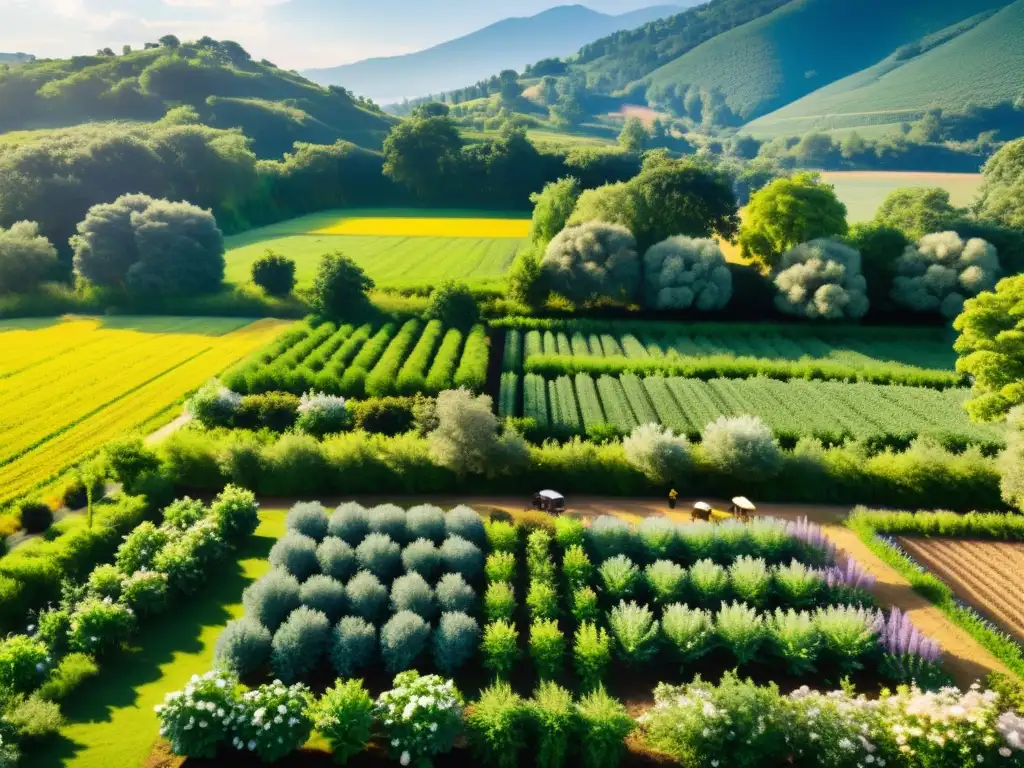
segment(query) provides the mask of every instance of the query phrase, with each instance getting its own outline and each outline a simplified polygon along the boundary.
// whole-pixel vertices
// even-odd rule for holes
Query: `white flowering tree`
[[[436,399],[437,428],[428,435],[431,456],[435,462],[459,474],[508,472],[524,463],[528,457],[528,449],[520,434],[508,429],[499,436],[499,422],[493,412],[492,399],[487,395],[476,396],[468,389],[461,389],[442,391]]]
[[[644,302],[646,306],[659,309],[688,309],[692,307],[704,311],[722,309],[732,297],[732,276],[720,247],[714,240],[676,236],[667,239],[649,248],[644,256]]]
[[[345,398],[328,394],[311,391],[301,395],[296,424],[297,430],[318,438],[343,431],[348,425],[348,411]]]
[[[891,296],[895,302],[912,310],[923,312],[938,312],[952,320],[962,311],[966,299],[994,289],[1001,271],[998,255],[994,246],[979,238],[963,239],[955,232],[942,232],[928,235],[908,247],[894,264],[896,276],[893,281]]]
[[[673,434],[672,430],[653,423],[649,423],[635,427],[630,435],[623,440],[623,447],[628,462],[655,482],[667,482],[677,479],[687,469],[689,462],[689,444],[685,436]]]
[[[783,254],[774,281],[778,291],[775,301],[777,308],[784,313],[810,318],[837,319],[858,319],[867,312],[869,305],[866,280],[861,273],[861,257],[857,251],[835,240],[819,239],[798,245]]]
[[[222,426],[230,426],[235,415],[241,406],[242,396],[223,385],[216,377],[208,382],[186,401],[185,412],[207,429]]]

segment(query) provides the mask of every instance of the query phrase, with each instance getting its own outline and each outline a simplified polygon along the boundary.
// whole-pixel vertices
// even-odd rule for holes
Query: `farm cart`
[[[702,501],[698,501],[694,503],[691,513],[691,520],[697,520],[710,521],[712,516],[712,507],[707,503]]]
[[[730,511],[733,515],[743,521],[749,521],[750,517],[755,513],[756,509],[755,505],[746,498],[742,496],[732,498],[732,504]]]
[[[534,509],[558,514],[565,511],[565,501],[563,496],[558,492],[551,490],[543,490],[533,495],[532,505]]]

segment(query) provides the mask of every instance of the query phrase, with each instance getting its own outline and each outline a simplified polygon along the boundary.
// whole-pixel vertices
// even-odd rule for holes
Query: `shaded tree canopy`
[[[1000,263],[995,247],[983,240],[976,238],[964,241],[956,232],[944,232],[926,235],[915,245],[910,245],[896,263],[891,297],[896,303],[917,311],[938,312],[950,320],[960,313],[966,299],[995,286],[1000,274]]]
[[[396,182],[412,190],[420,197],[427,198],[439,186],[444,186],[445,180],[457,167],[462,141],[457,128],[447,116],[415,118],[402,122],[391,131],[384,143],[384,173]]]
[[[640,265],[634,236],[624,226],[599,222],[589,223],[564,228],[549,244],[540,265],[541,279],[546,288],[575,302],[583,302],[605,295],[617,300],[631,301],[635,298],[640,285]]]
[[[861,269],[867,283],[868,295],[873,306],[877,307],[888,302],[897,259],[901,256],[910,242],[904,233],[898,229],[873,223],[853,224],[843,242],[861,254]]]
[[[712,239],[694,239],[677,235],[649,248],[643,258],[644,286],[644,302],[647,307],[659,309],[685,309],[694,308],[704,311],[718,310],[727,305],[732,295],[732,276],[720,247]]]
[[[783,253],[797,245],[812,240],[847,234],[846,207],[837,198],[833,187],[822,182],[817,174],[804,173],[788,178],[777,179],[751,196],[739,238],[743,256],[769,269],[774,269]]]
[[[979,217],[993,221],[1008,227],[1024,230],[1024,138],[1007,143],[987,161],[983,169],[983,180],[974,210]]]
[[[38,225],[34,222],[24,221],[15,223],[8,229],[0,228],[0,294],[25,292],[35,288],[38,284],[56,271],[57,263],[57,252],[51,243],[39,233]]]
[[[310,303],[315,312],[325,318],[340,319],[358,317],[365,313],[369,307],[368,292],[375,287],[374,281],[350,258],[338,251],[323,255],[310,295]]]
[[[530,199],[534,206],[531,227],[531,238],[534,243],[544,246],[565,227],[574,209],[580,193],[579,181],[572,177],[566,177],[545,185],[541,192],[531,194]]]
[[[887,227],[902,231],[908,238],[916,240],[928,234],[949,230],[956,221],[964,216],[964,211],[951,205],[948,189],[909,187],[895,190],[888,195],[879,207],[873,222],[877,226]]]
[[[779,293],[776,298],[776,305],[782,312],[807,318],[838,319],[859,319],[867,312],[869,305],[866,282],[861,272],[860,253],[836,240],[820,239],[793,247],[780,258],[778,273],[774,281]]]

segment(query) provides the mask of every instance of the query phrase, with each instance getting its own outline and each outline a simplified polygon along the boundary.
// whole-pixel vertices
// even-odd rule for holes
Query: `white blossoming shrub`
[[[774,282],[778,291],[775,302],[779,311],[801,317],[831,319],[859,319],[865,315],[869,307],[866,281],[861,272],[861,257],[859,252],[835,240],[821,239],[797,245],[783,255]]]
[[[689,463],[689,444],[685,436],[673,434],[672,430],[658,424],[650,423],[636,426],[630,435],[623,440],[623,446],[627,461],[651,480],[660,483],[670,482],[682,476]]]
[[[411,670],[398,674],[393,680],[393,689],[384,692],[377,698],[374,714],[383,732],[391,754],[402,766],[428,764],[433,756],[449,752],[461,728],[463,700],[452,680],[444,680],[436,675],[420,676],[418,672]]]
[[[125,605],[114,603],[109,597],[102,600],[90,598],[79,603],[71,617],[70,629],[68,638],[69,646],[72,650],[97,655],[120,648],[135,629],[135,617],[133,611]]]
[[[675,236],[656,244],[647,250],[643,258],[644,290],[644,306],[659,309],[684,309],[695,308],[702,311],[718,310],[726,306],[732,295],[732,276],[718,243],[711,239],[695,239],[684,236]]]
[[[124,536],[122,541],[117,550],[115,562],[120,571],[127,576],[139,571],[151,569],[156,555],[170,539],[171,535],[167,530],[159,528],[149,521],[144,521],[134,528],[131,532]]]
[[[230,426],[235,415],[241,406],[242,396],[222,385],[218,379],[212,379],[187,400],[185,408],[186,413],[206,428]]]
[[[121,601],[139,616],[149,616],[159,614],[166,608],[168,601],[168,579],[165,574],[152,571],[138,571],[122,581]]]
[[[160,721],[160,735],[170,742],[172,751],[177,755],[188,757],[213,758],[220,744],[226,742],[235,718],[235,712],[239,700],[237,679],[232,673],[219,670],[213,670],[201,676],[194,675],[183,690],[171,692],[166,695],[163,703],[154,707]]]
[[[717,470],[759,479],[772,477],[780,472],[782,461],[782,451],[770,428],[760,418],[752,416],[727,417],[723,416],[706,426],[703,432],[701,446],[705,455]]]
[[[279,679],[243,694],[234,709],[234,732],[232,744],[237,750],[253,752],[264,762],[271,763],[284,757],[301,747],[308,739],[312,731],[313,723],[311,715],[312,697],[307,686],[300,684],[285,686]]]
[[[209,514],[211,519],[216,523],[219,535],[229,544],[236,545],[245,540],[254,533],[259,524],[258,505],[252,492],[244,488],[228,484],[211,504]]]
[[[182,531],[187,530],[207,516],[207,509],[201,501],[186,496],[175,500],[163,509],[162,514],[165,527]]]
[[[982,292],[994,289],[1001,273],[999,258],[995,248],[986,241],[976,238],[965,241],[955,232],[943,232],[926,235],[916,244],[909,245],[893,265],[896,273],[890,295],[894,301],[912,310],[922,312],[938,312],[948,319],[954,319],[961,312],[965,300]]]
[[[297,430],[318,438],[343,431],[347,426],[349,418],[345,398],[311,391],[302,395],[298,409],[299,415],[295,425]]]

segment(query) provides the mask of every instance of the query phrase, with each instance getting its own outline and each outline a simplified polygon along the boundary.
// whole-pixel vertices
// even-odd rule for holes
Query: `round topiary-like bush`
[[[383,581],[390,581],[401,571],[401,551],[398,545],[387,535],[380,533],[370,533],[356,549],[356,556],[361,568],[369,571]]]
[[[331,636],[331,626],[327,617],[321,612],[302,606],[293,611],[272,637],[271,667],[275,675],[285,682],[293,682],[314,669],[328,648]]]
[[[394,582],[391,589],[391,604],[394,612],[410,611],[427,620],[431,620],[436,613],[436,603],[433,591],[423,577],[417,573],[410,573],[397,578]]]
[[[732,295],[732,275],[718,243],[711,239],[695,239],[684,236],[674,236],[654,245],[644,254],[644,303],[647,307],[659,309],[696,309],[702,311],[720,310],[727,305]]]
[[[469,507],[462,505],[454,508],[445,515],[445,526],[447,534],[458,536],[484,548],[487,542],[486,528],[480,515]]]
[[[435,544],[440,544],[446,536],[445,514],[439,507],[428,505],[419,505],[409,509],[406,519],[408,534],[413,540],[423,538],[431,541]]]
[[[402,553],[402,562],[406,572],[416,572],[426,579],[431,580],[435,577],[442,565],[442,558],[439,550],[430,539],[420,538],[405,547]]]
[[[633,234],[624,226],[597,221],[564,228],[548,245],[540,265],[540,275],[544,287],[574,302],[582,303],[597,297],[608,297],[623,301],[633,301],[637,295],[641,279],[641,269]]]
[[[0,642],[0,687],[15,692],[25,691],[35,688],[45,677],[49,654],[45,643],[24,635],[13,635]]]
[[[360,571],[346,584],[346,595],[348,602],[348,609],[350,613],[372,622],[380,618],[386,609],[389,597],[388,591],[376,576],[367,571]]]
[[[186,530],[206,516],[207,510],[201,501],[192,499],[187,496],[173,502],[163,510],[163,521],[166,526],[180,530]]]
[[[609,515],[604,515],[595,519],[586,531],[586,541],[598,564],[609,558],[622,554],[630,554],[633,541],[632,532],[628,523],[617,517]]]
[[[272,546],[268,559],[273,566],[285,569],[300,581],[304,581],[310,576],[318,572],[319,566],[317,555],[317,545],[316,540],[290,530]]]
[[[407,518],[404,510],[394,504],[384,504],[370,510],[370,532],[385,535],[400,545],[408,542],[410,538],[407,526]]]
[[[381,629],[380,638],[381,653],[387,669],[392,672],[398,672],[411,668],[427,646],[431,633],[429,625],[418,615],[410,611],[401,611],[393,616]]]
[[[282,569],[274,568],[243,591],[242,601],[246,614],[273,632],[277,629],[287,616],[301,605],[300,584],[296,578]]]
[[[483,573],[484,555],[480,548],[471,542],[457,535],[450,535],[439,550],[445,566],[449,570],[460,574],[470,581],[477,579]]]
[[[130,575],[144,568],[151,569],[155,558],[157,554],[169,540],[170,535],[166,530],[159,528],[149,521],[144,521],[128,534],[124,538],[117,550],[115,561],[117,566],[123,574]]]
[[[43,533],[53,522],[54,517],[52,509],[44,503],[36,500],[26,500],[19,505],[19,517],[22,528],[29,534]]]
[[[476,650],[481,634],[481,630],[477,621],[462,612],[444,612],[433,635],[433,658],[438,669],[444,674],[451,675],[471,659]]]
[[[636,426],[629,436],[623,440],[623,448],[628,462],[656,483],[669,483],[682,476],[689,465],[689,443],[684,435],[675,435],[672,430],[657,424],[650,423]]]
[[[859,319],[865,315],[869,307],[866,281],[861,272],[861,258],[859,252],[836,240],[820,239],[798,245],[783,254],[774,280],[778,293],[775,300],[776,307],[784,313],[814,319]]]
[[[295,275],[296,265],[294,261],[269,249],[264,254],[253,262],[251,269],[252,282],[263,289],[266,294],[276,297],[284,297],[289,295],[295,287]]]
[[[949,319],[955,318],[962,310],[966,299],[994,288],[1001,274],[1000,262],[996,249],[985,240],[974,238],[965,241],[955,232],[941,232],[924,236],[918,243],[910,245],[894,263],[895,276],[890,296],[895,302],[914,311],[937,312]]]
[[[169,588],[168,579],[165,574],[152,571],[139,571],[122,581],[121,600],[139,616],[155,615],[163,612],[167,605],[169,596]]]
[[[476,593],[460,573],[448,573],[441,578],[435,588],[435,597],[441,611],[448,612],[474,613],[476,605]]]
[[[69,647],[73,650],[99,656],[106,652],[119,649],[135,629],[136,621],[134,614],[124,605],[93,598],[89,598],[79,603],[71,617],[71,630],[69,634]]]
[[[240,543],[254,533],[259,524],[258,507],[253,493],[247,489],[232,485],[227,485],[210,506],[209,516],[216,522],[219,533],[224,540],[234,544]]]
[[[326,509],[319,502],[301,502],[294,505],[288,513],[286,519],[286,525],[287,529],[321,542],[328,535],[329,519]]]
[[[314,575],[301,586],[300,597],[303,605],[325,614],[331,622],[337,621],[345,611],[346,601],[345,587],[341,582],[324,575]]]
[[[706,456],[718,471],[759,479],[774,477],[781,469],[783,456],[781,449],[770,428],[755,416],[723,417],[706,426],[703,433],[701,447]]]
[[[370,516],[368,511],[362,506],[354,502],[349,502],[339,506],[330,517],[328,530],[330,536],[340,538],[353,547],[358,546],[370,530]]]
[[[331,662],[340,677],[348,678],[367,666],[372,660],[377,649],[377,635],[374,626],[363,618],[352,616],[345,616],[338,624],[334,631],[332,647],[330,652]]]
[[[229,622],[216,641],[214,656],[216,666],[234,672],[241,677],[258,671],[266,665],[271,655],[272,636],[269,630],[250,616]]]
[[[124,575],[113,565],[98,565],[90,574],[87,581],[87,589],[90,596],[101,599],[108,598],[115,600],[120,598],[122,591],[122,582]]]
[[[327,536],[319,545],[317,549],[317,559],[322,573],[336,580],[344,581],[351,577],[358,569],[358,563],[354,549],[342,539],[332,536]]]

